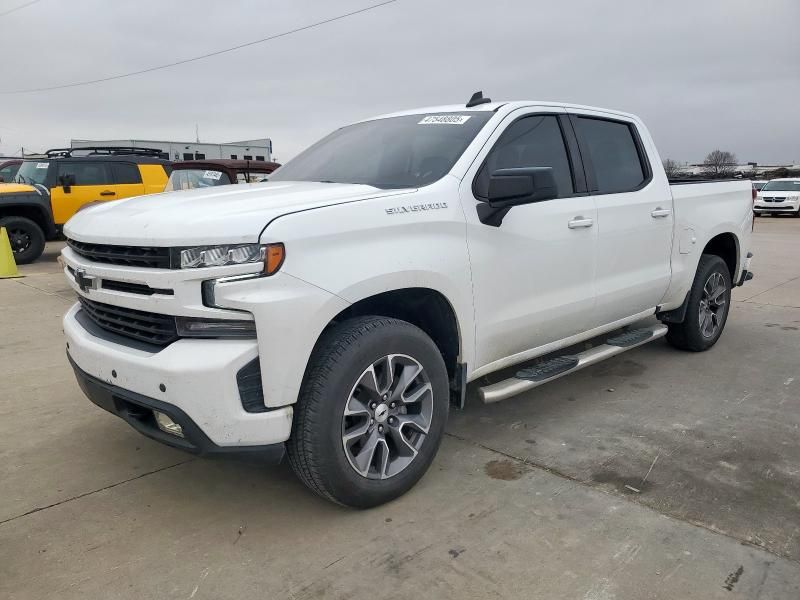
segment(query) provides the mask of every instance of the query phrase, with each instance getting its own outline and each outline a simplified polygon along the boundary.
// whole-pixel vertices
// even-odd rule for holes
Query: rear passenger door
[[[589,189],[593,195],[597,209],[598,239],[596,269],[596,302],[592,317],[595,328],[657,307],[667,289],[671,274],[670,260],[673,230],[672,199],[663,176],[656,180],[643,140],[650,137],[640,135],[636,123],[613,117],[605,113],[582,111],[570,116],[581,150]]]
[[[117,199],[130,197],[145,194],[145,189],[139,169],[137,164],[125,162],[112,162],[110,164],[114,182],[113,196],[106,196],[105,199]]]

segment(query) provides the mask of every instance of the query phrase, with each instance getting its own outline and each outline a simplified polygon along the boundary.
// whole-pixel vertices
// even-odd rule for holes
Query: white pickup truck
[[[637,117],[616,111],[550,102],[492,102],[477,93],[468,104],[413,110],[369,119],[337,130],[276,171],[267,183],[175,192],[129,199],[80,211],[64,228],[69,243],[62,253],[65,275],[80,300],[63,317],[68,356],[86,396],[152,439],[196,453],[257,452],[278,459],[286,452],[294,471],[311,489],[334,502],[365,508],[391,500],[411,488],[429,468],[442,438],[450,404],[462,405],[467,383],[515,364],[515,374],[477,391],[485,403],[498,401],[662,336],[679,349],[702,352],[714,345],[727,323],[732,288],[748,280],[753,197],[750,181],[670,185],[648,131]]]

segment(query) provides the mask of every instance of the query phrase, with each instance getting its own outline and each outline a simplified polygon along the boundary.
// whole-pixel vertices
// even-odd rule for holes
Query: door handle
[[[651,212],[651,216],[654,218],[661,218],[669,216],[671,213],[671,209],[665,209],[658,207]]]
[[[102,192],[99,194],[102,196],[112,196],[116,195],[116,192],[108,190],[106,190]]]
[[[574,218],[568,222],[568,226],[570,229],[585,228],[591,227],[593,224],[593,219],[589,218],[585,218],[580,216]]]

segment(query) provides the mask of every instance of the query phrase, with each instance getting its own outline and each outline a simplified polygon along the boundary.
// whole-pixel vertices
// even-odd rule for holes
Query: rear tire
[[[678,349],[697,352],[704,351],[712,347],[722,334],[729,313],[732,287],[731,277],[727,264],[719,256],[703,254],[700,260],[693,284],[687,299],[688,305],[683,323],[668,323],[667,341]]]
[[[359,508],[373,507],[395,499],[413,487],[428,469],[440,445],[448,414],[449,388],[447,371],[439,349],[424,332],[408,322],[380,316],[366,316],[347,320],[328,329],[320,339],[311,357],[294,411],[291,436],[286,446],[290,465],[303,483],[320,496],[342,505]]]
[[[33,221],[24,217],[11,216],[0,219],[0,228],[5,228],[8,234],[16,264],[28,264],[40,257],[45,247],[45,235],[41,228]]]

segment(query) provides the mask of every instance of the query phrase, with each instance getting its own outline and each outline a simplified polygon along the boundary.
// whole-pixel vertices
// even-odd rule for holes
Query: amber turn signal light
[[[285,247],[283,243],[266,244],[265,263],[264,271],[267,276],[272,275],[280,269],[285,259]]]

